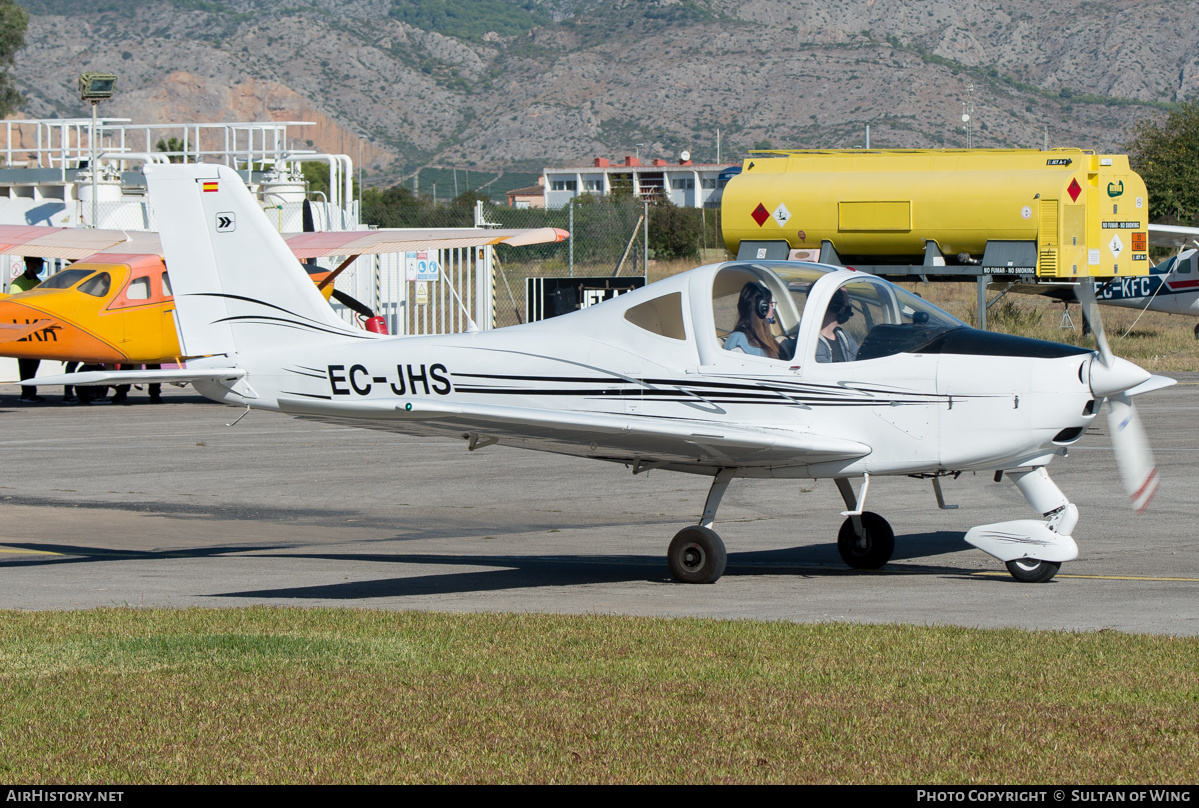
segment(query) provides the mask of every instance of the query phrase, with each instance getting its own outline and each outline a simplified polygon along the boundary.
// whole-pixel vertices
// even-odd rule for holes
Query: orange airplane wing
[[[511,246],[559,242],[568,237],[568,231],[549,227],[533,229],[482,230],[477,228],[453,228],[429,230],[402,230],[392,229],[282,234],[285,241],[299,259],[349,255],[366,255],[406,252],[412,250],[447,249],[503,244]],[[78,260],[102,253],[143,254],[161,254],[161,244],[156,232],[13,225],[0,225],[0,254]]]
[[[569,236],[568,231],[549,227],[535,229],[483,230],[476,228],[458,228],[427,230],[407,230],[387,229],[364,231],[343,231],[283,234],[285,241],[296,256],[301,259],[348,255],[367,255],[389,253],[401,253],[414,250],[449,249],[502,244],[513,246],[560,242]]]

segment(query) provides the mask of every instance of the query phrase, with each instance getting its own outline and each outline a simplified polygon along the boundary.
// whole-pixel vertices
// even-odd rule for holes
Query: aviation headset
[[[838,325],[843,325],[854,315],[848,294],[843,287],[836,291],[831,299],[829,309],[835,313]]]
[[[756,305],[756,313],[762,319],[768,319],[772,300],[772,294],[764,285],[754,282],[749,286],[758,293],[758,297]]]

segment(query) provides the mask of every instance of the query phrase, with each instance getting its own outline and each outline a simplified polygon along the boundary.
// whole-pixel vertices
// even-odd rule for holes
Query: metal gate
[[[472,322],[481,331],[494,327],[493,247],[477,247],[366,256],[359,259],[336,280],[336,288],[354,297],[385,318],[391,335],[424,335],[458,333],[470,330]],[[356,322],[356,314],[335,301],[334,307],[347,321]]]

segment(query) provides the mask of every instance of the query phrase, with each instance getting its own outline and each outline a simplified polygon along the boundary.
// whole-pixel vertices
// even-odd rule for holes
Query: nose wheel
[[[860,516],[861,531],[855,527],[853,517],[847,518],[840,528],[837,545],[839,553],[846,564],[855,569],[879,569],[889,561],[894,552],[894,533],[888,522],[876,513],[864,511]]]
[[[1005,562],[1009,572],[1016,580],[1027,583],[1044,583],[1050,581],[1060,570],[1061,563],[1024,558]]]

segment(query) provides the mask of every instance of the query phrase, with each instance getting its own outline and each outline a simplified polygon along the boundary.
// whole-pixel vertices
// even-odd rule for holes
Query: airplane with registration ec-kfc
[[[1146,275],[1118,277],[1097,285],[1096,298],[1100,304],[1132,309],[1195,316],[1199,316],[1199,249],[1199,228],[1153,224],[1147,224],[1149,246],[1178,248],[1176,253],[1154,265]],[[1008,288],[1018,293],[1042,295],[1069,303],[1079,301],[1075,291],[1077,283],[1052,282],[1028,284],[991,284],[992,288]],[[1195,337],[1199,339],[1199,323],[1194,326]]]
[[[497,444],[623,464],[636,472],[659,469],[710,476],[713,481],[698,524],[685,527],[668,543],[667,562],[677,580],[700,583],[718,580],[726,567],[726,545],[713,528],[720,500],[734,478],[834,479],[846,504],[837,543],[841,557],[854,568],[879,568],[892,556],[895,535],[885,518],[864,508],[877,477],[903,475],[929,478],[942,505],[941,479],[966,471],[1003,472],[1026,498],[1036,517],[970,527],[965,540],[1000,560],[1018,581],[1046,582],[1079,553],[1073,534],[1079,510],[1050,478],[1046,466],[1082,436],[1105,402],[1123,483],[1138,510],[1148,504],[1160,482],[1132,397],[1173,383],[1112,355],[1086,286],[1080,290],[1096,324],[1098,351],[972,329],[960,320],[883,279],[851,270],[798,262],[736,261],[700,267],[577,312],[520,326],[439,336],[386,337],[353,328],[335,316],[233,170],[217,165],[147,165],[145,171],[175,300],[181,350],[190,358],[183,370],[74,373],[42,380],[48,384],[188,382],[212,400],[336,424],[461,441],[470,451]],[[743,350],[747,337],[738,323],[755,316],[775,321],[785,338],[769,350]],[[823,343],[839,328],[846,338],[840,361],[831,361]],[[233,212],[237,230],[224,233],[219,218]]]

